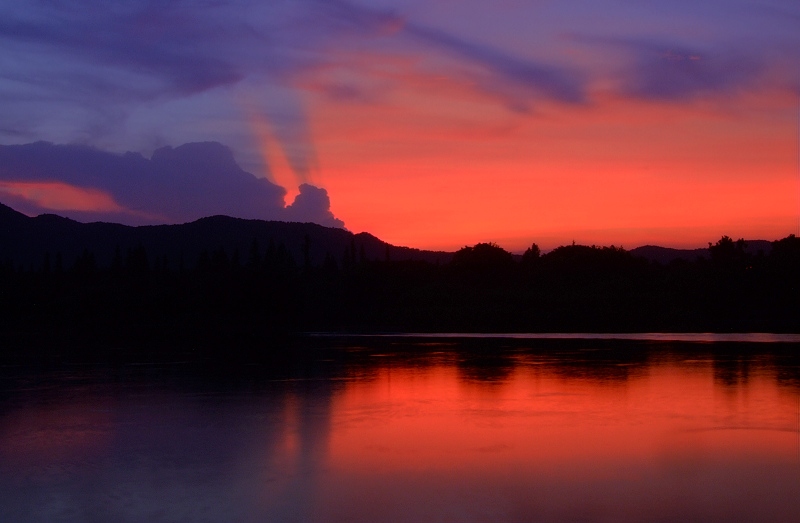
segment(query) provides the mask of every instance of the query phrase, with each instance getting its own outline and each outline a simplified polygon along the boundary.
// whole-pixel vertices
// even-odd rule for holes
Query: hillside
[[[647,245],[632,249],[630,252],[635,256],[646,258],[646,259],[663,264],[667,264],[673,261],[678,260],[693,262],[699,259],[708,259],[710,255],[708,248],[687,249],[677,249],[658,246]],[[772,242],[765,240],[748,240],[746,243],[745,252],[754,256],[760,253],[767,255],[771,252],[772,246]]]
[[[134,227],[103,222],[83,223],[50,214],[30,218],[0,203],[0,262],[10,260],[18,267],[39,269],[47,255],[53,260],[60,256],[64,267],[69,267],[86,251],[93,254],[95,263],[100,267],[109,267],[118,249],[123,258],[129,250],[143,247],[150,263],[158,261],[174,269],[182,264],[186,268],[194,267],[203,252],[209,253],[224,249],[228,257],[238,256],[244,262],[256,241],[261,250],[283,245],[298,265],[306,264],[306,244],[310,266],[321,266],[329,255],[340,263],[347,249],[349,256],[363,257],[369,260],[414,260],[432,263],[447,263],[453,253],[429,251],[390,245],[367,233],[354,234],[343,229],[325,227],[314,224],[240,219],[223,216],[213,216],[185,224]]]
[[[321,331],[358,332],[798,332],[800,328],[800,240],[793,235],[765,245],[723,237],[708,249],[687,252],[656,247],[627,251],[613,247],[565,245],[543,254],[533,249],[517,257],[494,244],[480,243],[452,253],[424,251],[390,245],[372,236],[305,223],[272,222],[215,216],[180,225],[132,227],[106,223],[84,224],[49,214],[30,218],[7,207],[0,207],[0,347],[26,351],[33,343],[45,349],[60,347],[169,346],[208,349],[215,357],[242,346],[261,354],[265,347],[279,345],[282,336]]]

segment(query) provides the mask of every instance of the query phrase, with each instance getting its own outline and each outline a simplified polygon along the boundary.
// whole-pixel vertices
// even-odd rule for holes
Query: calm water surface
[[[0,522],[347,521],[433,522],[690,521],[800,521],[800,346],[796,343],[688,342],[633,340],[476,339],[430,338],[314,338],[286,355],[256,364],[230,364],[182,359],[165,363],[7,363],[0,370]]]

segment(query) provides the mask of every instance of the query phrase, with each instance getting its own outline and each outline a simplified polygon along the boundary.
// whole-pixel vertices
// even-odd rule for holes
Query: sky
[[[30,215],[51,212],[84,221],[101,220],[135,224],[184,222],[212,213],[252,218],[310,221],[371,233],[393,244],[448,251],[487,240],[517,252],[535,242],[545,249],[573,242],[597,245],[699,247],[722,236],[775,240],[800,231],[800,7],[796,0],[613,1],[429,0],[124,0],[8,0],[0,5],[0,201]]]

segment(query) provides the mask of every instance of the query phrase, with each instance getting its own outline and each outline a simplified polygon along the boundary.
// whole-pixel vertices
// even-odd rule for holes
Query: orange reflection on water
[[[58,404],[24,409],[14,412],[0,420],[0,458],[7,463],[13,463],[21,466],[82,460],[102,454],[110,445],[114,434],[109,406],[107,403],[88,400],[74,402],[68,405]]]
[[[658,467],[663,462],[728,460],[733,457],[757,462],[792,461],[797,451],[796,397],[779,391],[772,376],[762,374],[748,377],[747,384],[730,390],[714,379],[711,362],[649,366],[612,379],[599,375],[569,375],[547,365],[520,364],[498,381],[489,382],[469,379],[453,365],[439,365],[423,369],[402,366],[382,369],[372,381],[351,381],[333,402],[329,461],[335,469],[366,473],[429,471],[494,475],[507,471],[526,469],[573,476],[578,468],[582,477],[618,474],[616,469],[634,466]]]
[[[76,368],[37,378],[21,373],[0,411],[0,521],[80,521],[112,514],[127,521],[174,521],[177,513],[184,520],[414,522],[459,521],[800,521],[800,445],[797,361],[778,350],[765,356],[755,350],[732,356],[717,345],[718,352],[646,352],[646,344],[626,345],[631,350],[614,353],[591,349],[605,344],[560,345],[566,352],[436,350],[434,342],[407,352],[377,353],[384,348],[350,348],[330,359],[314,360],[299,372],[286,369],[263,382],[264,391],[242,394],[243,387],[228,388],[190,379],[182,371],[154,370],[148,379],[99,384]],[[117,369],[120,375],[133,376],[131,369]]]

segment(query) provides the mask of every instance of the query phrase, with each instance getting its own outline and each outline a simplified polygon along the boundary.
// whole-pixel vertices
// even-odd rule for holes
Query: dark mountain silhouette
[[[96,264],[100,267],[110,266],[118,248],[123,256],[130,249],[144,248],[150,263],[163,260],[174,269],[182,262],[186,269],[193,267],[202,253],[224,249],[229,257],[237,252],[243,261],[256,241],[262,251],[272,244],[276,247],[283,245],[298,265],[306,264],[306,251],[309,265],[321,266],[326,259],[334,258],[340,264],[346,250],[368,260],[415,260],[433,263],[447,263],[453,253],[427,251],[390,245],[367,233],[354,234],[343,229],[324,227],[317,224],[238,219],[225,216],[215,216],[180,225],[139,226],[135,227],[103,222],[83,223],[50,214],[30,218],[0,203],[0,261],[12,260],[17,267],[39,269],[48,253],[51,258],[59,254],[65,265],[70,265],[86,251],[93,253]]]
[[[215,216],[184,224],[133,227],[109,223],[82,223],[50,214],[31,218],[0,204],[0,348],[57,347],[161,346],[208,350],[214,358],[241,351],[248,355],[263,354],[266,347],[277,347],[285,336],[307,331],[376,332],[800,332],[800,239],[792,235],[767,245],[724,236],[704,250],[708,255],[675,263],[682,251],[648,247],[643,251],[663,255],[657,262],[616,247],[565,245],[543,254],[535,244],[519,257],[490,242],[465,247],[454,253],[425,251],[390,245],[370,235],[306,223],[274,222]]]
[[[7,206],[0,203],[0,226],[4,232],[12,232],[14,227],[18,227],[27,222],[31,218]]]
[[[709,257],[709,252],[707,248],[689,249],[679,249],[648,245],[631,249],[631,254],[664,264],[667,264],[675,260],[694,261],[698,259]]]
[[[308,262],[314,266],[321,266],[329,257],[341,262],[345,251],[355,249],[355,255],[370,260],[412,260],[446,264],[453,258],[454,252],[428,251],[388,244],[368,233],[355,234],[340,228],[325,227],[312,223],[304,223],[242,219],[225,216],[213,216],[178,225],[132,226],[102,222],[83,223],[51,214],[44,214],[31,218],[0,202],[0,261],[8,259],[25,268],[39,268],[48,252],[52,257],[60,253],[65,264],[71,264],[87,250],[93,253],[99,267],[110,266],[117,247],[123,254],[129,249],[144,247],[150,260],[165,259],[176,267],[181,259],[187,269],[195,263],[202,252],[223,249],[230,255],[237,251],[245,257],[256,240],[263,250],[271,243],[284,245],[297,264],[305,263],[305,245],[308,240]],[[648,245],[628,250],[631,255],[664,264],[677,260],[692,261],[710,258],[709,248],[679,249]],[[745,250],[749,255],[770,254],[772,243],[764,240],[747,240]],[[521,260],[521,255],[510,255],[516,262]]]
[[[663,264],[667,264],[675,260],[680,260],[693,262],[699,259],[707,259],[711,256],[708,248],[688,249],[678,249],[649,245],[633,248],[630,253],[636,256],[641,257]],[[756,255],[760,252],[767,256],[771,251],[772,247],[771,242],[766,240],[747,240],[745,250],[749,254]]]

